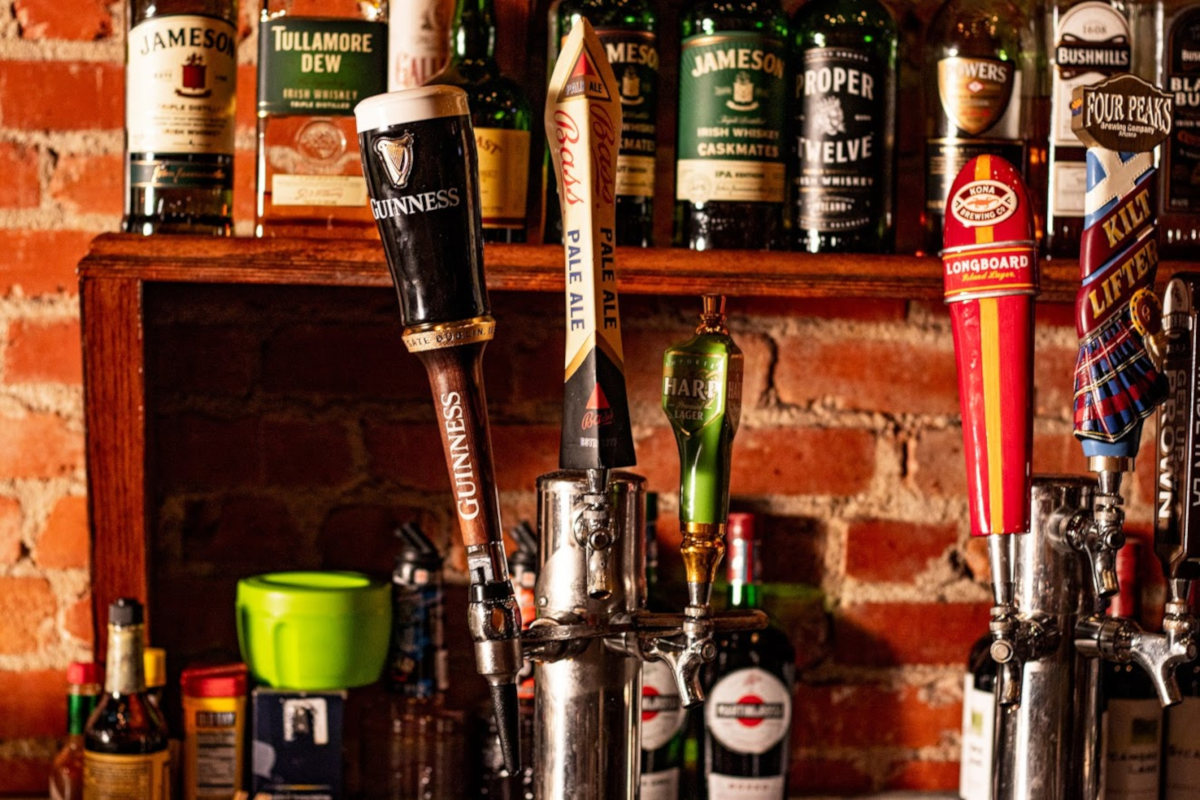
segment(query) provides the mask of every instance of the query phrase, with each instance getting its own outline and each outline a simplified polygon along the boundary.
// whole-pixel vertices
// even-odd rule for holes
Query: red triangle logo
[[[592,64],[586,49],[580,51],[580,56],[577,60],[572,70],[570,77],[575,78],[597,75],[596,67]]]
[[[597,383],[585,407],[590,410],[605,410],[610,408],[609,404],[599,383]]]

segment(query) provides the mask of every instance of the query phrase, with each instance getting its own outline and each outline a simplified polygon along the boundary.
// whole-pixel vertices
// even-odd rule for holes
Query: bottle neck
[[[756,538],[743,538],[734,536],[727,539],[726,570],[726,578],[728,582],[728,605],[732,608],[754,609],[760,608],[762,603],[760,582],[761,576],[760,541]]]
[[[762,607],[762,597],[761,588],[758,584],[739,581],[733,581],[729,583],[727,596],[729,608],[750,609],[757,609]]]
[[[109,625],[105,678],[105,692],[114,695],[131,695],[145,691],[143,625],[119,626]]]
[[[90,691],[85,691],[84,687],[72,686],[68,694],[67,702],[68,736],[82,736],[87,720],[95,706],[97,698],[96,690],[97,686],[93,685]]]
[[[451,56],[458,61],[478,61],[491,60],[494,56],[496,28],[493,0],[457,0],[451,36]]]

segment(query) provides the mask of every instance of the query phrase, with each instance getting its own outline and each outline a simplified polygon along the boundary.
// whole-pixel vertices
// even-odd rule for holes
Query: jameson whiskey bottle
[[[681,13],[681,39],[675,205],[675,244],[698,250],[737,248],[778,249],[786,245],[784,230],[787,86],[785,60],[788,24],[777,0],[693,0]]]
[[[959,795],[960,800],[992,800],[992,770],[995,736],[995,683],[997,667],[990,654],[992,634],[986,633],[975,642],[970,651],[964,683]]]
[[[67,740],[52,762],[49,781],[49,797],[53,800],[79,800],[82,796],[84,760],[84,748],[83,735],[86,722],[94,707],[100,692],[98,664],[89,662],[72,662],[67,669],[68,691],[67,695],[68,735]]]
[[[1163,255],[1178,257],[1193,256],[1200,251],[1200,3],[1193,0],[1157,0],[1133,4],[1134,72],[1172,95],[1174,102],[1173,124],[1168,140],[1161,146],[1158,191],[1160,249]]]
[[[466,92],[479,158],[479,191],[484,240],[494,242],[525,242],[531,142],[531,110],[525,94],[514,81],[502,75],[495,59],[496,22],[492,0],[457,0],[452,27],[451,56],[445,70],[430,82],[461,87]]]
[[[800,7],[791,21],[794,72],[792,201],[794,213],[793,240],[794,248],[816,253],[838,251],[881,252],[891,251],[894,241],[893,215],[897,73],[897,26],[887,8],[875,0],[815,0]]]
[[[709,666],[705,707],[704,765],[709,800],[739,800],[743,798],[781,798],[785,797],[795,668],[795,652],[785,633],[773,624],[761,631],[729,633],[717,638],[718,658]],[[735,609],[761,609],[761,544],[752,514],[730,513],[727,525],[727,551],[728,607]]]
[[[1046,208],[1046,248],[1050,255],[1077,258],[1083,222],[1086,186],[1085,147],[1071,128],[1071,92],[1078,86],[1094,84],[1115,73],[1130,71],[1132,66],[1131,30],[1124,2],[1074,1],[1048,3],[1046,27],[1051,85],[1048,193]]]
[[[104,693],[84,729],[84,751],[83,795],[86,800],[127,800],[131,798],[150,800],[167,800],[170,788],[168,731],[161,714],[148,698],[143,669],[143,608],[137,600],[119,597],[109,608],[107,656]]]
[[[130,5],[126,57],[126,201],[122,228],[125,232],[146,234],[169,233],[231,235],[236,81],[236,0],[133,0]]]
[[[621,142],[617,159],[616,192],[616,233],[618,245],[647,247],[652,244],[653,205],[658,104],[659,56],[656,31],[657,16],[650,0],[562,0],[553,13],[557,35],[552,35],[550,64],[554,63],[559,45],[580,18],[586,17],[593,26],[619,83],[622,115]]]
[[[258,69],[257,178],[255,231],[257,236],[375,235],[376,227],[369,209],[358,146],[353,108],[360,100],[385,91],[387,71],[386,0],[262,0],[260,10]]]
[[[642,666],[642,724],[640,790],[640,800],[677,800],[680,796],[680,777],[683,755],[686,714],[671,670],[664,661],[646,661]],[[657,519],[657,494],[652,492],[646,496],[646,561],[647,609],[652,612],[667,612],[672,607],[661,596],[658,580]]]
[[[450,26],[453,4],[446,0],[390,0],[389,5],[388,34],[388,92],[422,86],[445,67],[449,56]]]
[[[926,201],[923,217],[928,252],[938,252],[942,247],[944,211],[949,190],[956,176],[970,159],[985,153],[999,156],[1019,167],[1027,165],[1026,134],[1034,131],[1030,97],[1035,93],[1037,81],[1036,59],[1037,47],[1034,22],[1018,5],[1007,0],[946,0],[934,15],[927,30],[925,50],[926,120]]]

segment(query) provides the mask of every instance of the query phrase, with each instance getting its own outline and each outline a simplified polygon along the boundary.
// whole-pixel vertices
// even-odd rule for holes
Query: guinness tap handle
[[[513,772],[519,767],[515,684],[522,665],[520,640],[521,618],[507,571],[482,374],[482,352],[494,332],[483,274],[481,217],[478,196],[478,161],[465,93],[456,87],[434,86],[378,95],[364,100],[355,108],[360,148],[372,212],[376,220],[401,307],[406,347],[420,358],[429,377],[470,576],[468,621],[475,647],[478,671],[488,680],[506,765]]]

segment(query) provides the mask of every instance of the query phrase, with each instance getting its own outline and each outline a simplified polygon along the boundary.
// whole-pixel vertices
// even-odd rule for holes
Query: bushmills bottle
[[[231,235],[237,58],[237,0],[133,0],[129,6],[126,59],[125,133],[126,185],[123,228],[124,232]]]

